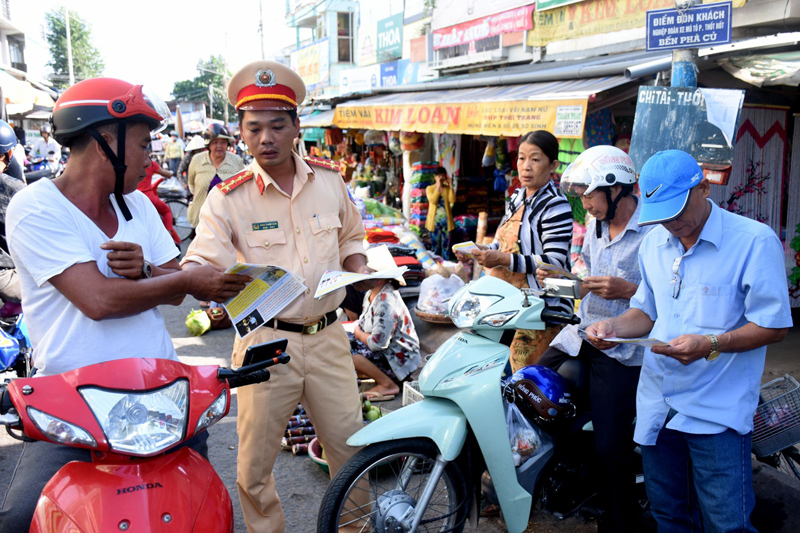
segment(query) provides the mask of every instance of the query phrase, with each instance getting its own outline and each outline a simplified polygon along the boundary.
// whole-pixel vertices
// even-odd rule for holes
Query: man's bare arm
[[[93,262],[75,264],[49,280],[55,288],[88,317],[94,320],[132,316],[160,305],[169,303],[190,294],[201,300],[224,301],[238,294],[250,279],[245,276],[221,273],[211,266],[199,266],[190,270],[167,273],[150,279],[133,280],[124,278],[111,279],[104,276]]]

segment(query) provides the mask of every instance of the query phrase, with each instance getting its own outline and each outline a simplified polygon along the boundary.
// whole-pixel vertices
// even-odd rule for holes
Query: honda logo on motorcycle
[[[127,493],[131,493],[143,490],[148,490],[158,488],[164,488],[161,484],[157,482],[153,483],[148,483],[136,485],[120,489],[117,489],[117,495],[119,495]]]

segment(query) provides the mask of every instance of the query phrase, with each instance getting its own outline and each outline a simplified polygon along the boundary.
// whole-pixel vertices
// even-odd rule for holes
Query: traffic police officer
[[[288,67],[272,61],[256,61],[244,67],[231,78],[228,88],[229,101],[237,109],[242,137],[254,158],[249,168],[218,185],[210,193],[202,209],[195,239],[182,262],[185,268],[208,263],[223,270],[237,262],[278,265],[305,279],[307,290],[262,327],[233,345],[233,365],[240,366],[248,346],[286,337],[291,363],[273,367],[271,381],[238,389],[238,493],[249,532],[276,533],[284,531],[284,520],[272,471],[287,422],[300,401],[308,411],[333,475],[356,450],[347,446],[345,441],[362,426],[361,406],[348,338],[335,313],[344,296],[344,290],[317,301],[312,296],[325,270],[369,272],[363,247],[364,231],[361,217],[332,161],[314,158],[302,158],[291,150],[299,131],[297,108],[306,95],[302,79]]]

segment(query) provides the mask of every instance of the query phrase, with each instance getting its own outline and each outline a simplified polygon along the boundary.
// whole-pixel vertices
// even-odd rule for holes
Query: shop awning
[[[334,122],[335,110],[327,110],[311,115],[301,117],[300,124],[300,128],[323,128],[333,126]]]
[[[392,93],[339,104],[335,110],[334,124],[341,128],[375,129],[385,131],[412,131],[426,133],[444,133],[499,136],[518,136],[533,130],[545,129],[560,137],[581,138],[588,104],[597,94],[631,82],[624,76],[609,77],[565,80],[561,81],[452,90]]]

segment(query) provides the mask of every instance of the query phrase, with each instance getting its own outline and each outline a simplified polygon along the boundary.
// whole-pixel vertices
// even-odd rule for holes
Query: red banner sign
[[[535,5],[532,4],[474,20],[434,31],[434,50],[466,44],[505,33],[516,32],[533,29],[533,19],[532,15]]]

